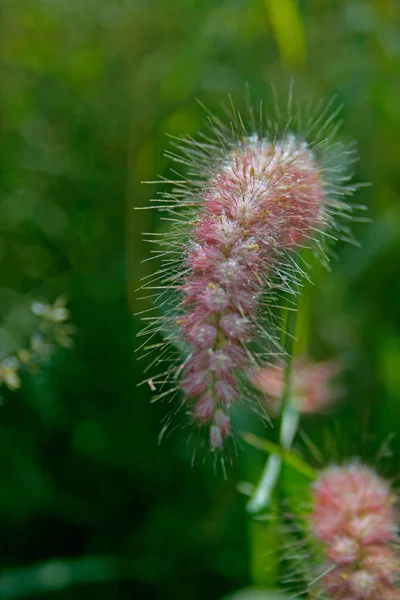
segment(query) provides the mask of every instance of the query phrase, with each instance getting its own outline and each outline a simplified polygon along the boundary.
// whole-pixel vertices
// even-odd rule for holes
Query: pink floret
[[[220,325],[225,335],[229,338],[233,339],[237,339],[245,341],[251,336],[251,324],[247,318],[243,317],[238,313],[227,313],[220,319]]]
[[[216,408],[216,403],[214,398],[211,395],[207,394],[200,398],[200,399],[196,404],[194,410],[194,415],[197,420],[206,422],[213,418]]]
[[[399,598],[396,586],[400,572],[400,560],[393,544],[396,540],[397,529],[394,508],[394,497],[387,483],[372,470],[364,466],[353,464],[342,467],[334,467],[324,470],[314,485],[310,525],[314,535],[322,544],[327,562],[324,567],[325,574],[321,579],[324,590],[336,600],[345,600],[351,598],[355,600],[382,600]]]
[[[216,341],[217,335],[217,331],[215,327],[211,325],[206,322],[200,322],[195,324],[187,330],[186,334],[189,342],[194,346],[201,349],[212,348]]]

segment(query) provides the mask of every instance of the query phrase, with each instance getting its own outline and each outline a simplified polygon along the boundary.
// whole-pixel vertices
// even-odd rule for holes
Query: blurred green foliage
[[[246,82],[256,103],[267,95],[271,80],[285,98],[292,75],[300,98],[329,98],[335,94],[344,105],[344,138],[358,140],[360,159],[354,179],[374,184],[358,193],[355,202],[366,205],[373,225],[353,225],[362,248],[340,245],[330,274],[315,266],[315,287],[307,286],[306,308],[310,353],[316,358],[337,356],[344,362],[347,397],[329,418],[307,417],[302,430],[315,446],[303,444],[306,456],[315,466],[357,454],[377,463],[385,475],[396,476],[400,446],[397,430],[400,418],[400,279],[398,269],[400,254],[400,83],[400,4],[394,0],[281,0],[2,0],[0,30],[1,63],[0,250],[0,360],[19,350],[32,333],[31,301],[53,302],[62,294],[69,296],[72,319],[79,330],[74,349],[61,352],[36,377],[27,377],[16,392],[1,388],[0,433],[0,568],[0,598],[52,597],[64,600],[127,598],[215,600],[240,587],[250,586],[254,561],[251,555],[243,500],[235,490],[238,477],[256,481],[263,458],[253,448],[241,453],[226,482],[214,473],[211,461],[192,466],[184,431],[175,431],[157,447],[157,436],[168,405],[150,405],[150,389],[138,386],[146,361],[135,361],[136,334],[142,325],[132,313],[149,308],[149,301],[137,302],[135,291],[141,278],[151,272],[151,262],[141,263],[150,251],[141,241],[141,232],[162,227],[157,214],[132,208],[146,205],[158,187],[140,185],[158,174],[170,177],[168,160],[163,157],[168,135],[194,134],[204,126],[205,114],[195,101],[196,97],[218,115],[229,93],[243,107]]]

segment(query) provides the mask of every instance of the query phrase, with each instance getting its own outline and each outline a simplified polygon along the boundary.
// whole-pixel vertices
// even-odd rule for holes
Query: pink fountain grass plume
[[[156,398],[179,394],[191,421],[208,430],[209,445],[213,451],[221,448],[232,432],[231,411],[243,397],[242,383],[249,370],[255,370],[275,353],[282,353],[274,328],[272,306],[281,287],[294,296],[298,293],[304,273],[293,258],[294,253],[311,242],[321,251],[321,239],[338,231],[337,218],[339,213],[349,216],[349,207],[342,200],[354,190],[348,184],[348,174],[342,160],[352,153],[336,142],[333,120],[325,113],[301,135],[295,119],[291,118],[293,133],[288,133],[288,126],[273,132],[248,133],[237,114],[238,129],[228,129],[213,119],[214,140],[196,141],[191,139],[181,140],[179,147],[184,156],[169,155],[174,159],[190,166],[190,176],[181,182],[170,182],[174,188],[158,201],[172,227],[164,236],[156,235],[150,241],[157,241],[162,248],[154,254],[163,262],[153,281],[142,288],[156,291],[155,304],[163,315],[152,318],[142,334],[151,339],[160,331],[165,335],[161,343],[146,343],[142,345],[149,351],[156,350],[157,355],[150,366],[170,363],[172,354],[176,355],[173,367],[161,369],[162,374],[150,382],[158,391]],[[245,395],[251,397],[250,387]]]
[[[397,529],[396,516],[394,508],[395,498],[388,484],[369,468],[356,463],[341,467],[331,467],[321,473],[313,488],[312,507],[310,526],[313,537],[319,541],[325,559],[324,574],[320,580],[323,590],[330,598],[337,600],[383,600],[400,599],[400,593],[397,587],[400,571],[400,557],[394,546],[397,539]]]
[[[321,362],[313,362],[303,356],[293,360],[290,401],[294,404],[297,410],[302,413],[312,413],[321,411],[328,406],[342,394],[342,389],[333,379],[340,374],[341,367],[338,361],[333,360]],[[252,382],[267,398],[267,405],[273,415],[279,415],[284,384],[284,366],[280,363],[271,366],[260,368],[252,374]]]

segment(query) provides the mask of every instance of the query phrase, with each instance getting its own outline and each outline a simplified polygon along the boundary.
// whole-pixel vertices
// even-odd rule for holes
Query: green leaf
[[[297,0],[266,0],[266,5],[279,49],[283,60],[290,64],[304,64],[306,59],[306,52],[304,31],[302,19]]]
[[[276,444],[268,440],[259,437],[249,432],[245,432],[242,436],[245,441],[250,445],[269,454],[273,454],[281,457],[284,462],[292,467],[307,478],[313,480],[316,478],[316,470],[312,467],[297,454],[292,451],[284,450]]]

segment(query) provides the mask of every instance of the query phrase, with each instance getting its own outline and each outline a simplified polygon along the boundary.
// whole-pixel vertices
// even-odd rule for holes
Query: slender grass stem
[[[296,408],[289,402],[292,365],[293,346],[296,323],[297,307],[295,307],[287,310],[287,321],[285,330],[284,347],[286,358],[284,377],[284,383],[281,404],[281,412],[279,442],[282,450],[289,450],[297,431],[299,420],[299,414]],[[247,508],[248,514],[255,515],[262,511],[269,505],[271,498],[273,492],[279,479],[282,465],[282,456],[275,454],[270,454],[267,460],[258,484],[251,499],[248,503]]]
[[[284,348],[286,355],[286,359],[284,377],[284,383],[281,404],[280,434],[279,439],[281,447],[285,450],[289,450],[291,446],[298,427],[299,418],[299,414],[296,408],[289,402],[290,392],[290,387],[293,359],[293,346],[295,333],[297,313],[297,308],[288,310],[286,327],[285,331]]]

